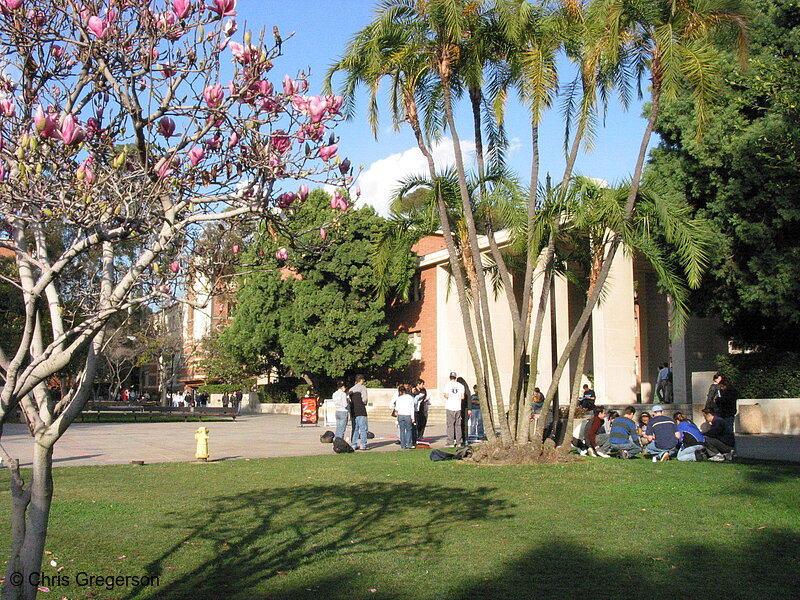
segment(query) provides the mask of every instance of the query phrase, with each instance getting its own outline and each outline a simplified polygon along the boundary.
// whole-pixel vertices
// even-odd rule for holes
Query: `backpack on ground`
[[[430,452],[430,460],[435,462],[455,459],[455,455],[439,449],[436,449]]]
[[[367,434],[367,439],[373,439],[375,438],[375,434],[372,432],[368,431]]]
[[[355,451],[350,444],[343,439],[339,437],[335,437],[332,442],[333,446],[334,453],[352,453]]]
[[[334,439],[335,435],[334,431],[328,431],[324,432],[320,437],[320,442],[323,443],[332,443]]]

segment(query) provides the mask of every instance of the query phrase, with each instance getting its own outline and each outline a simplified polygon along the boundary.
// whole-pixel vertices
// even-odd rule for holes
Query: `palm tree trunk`
[[[570,441],[578,398],[580,392],[582,377],[584,370],[586,357],[588,350],[589,335],[590,325],[587,325],[582,335],[577,361],[576,370],[571,393],[566,423],[564,433],[564,440],[561,445],[561,451],[565,454],[569,452],[571,447]]]
[[[463,272],[459,263],[453,236],[448,217],[447,208],[441,193],[437,193],[437,210],[446,247],[448,251],[449,264],[455,280],[463,326],[470,356],[476,376],[482,410],[489,414],[489,406],[486,396],[487,387],[472,325]],[[425,157],[428,164],[429,174],[433,180],[436,176],[436,171],[434,159],[426,143],[419,123],[417,110],[412,93],[405,98],[407,117],[415,136],[418,146]],[[486,433],[488,441],[494,441],[496,437],[494,428],[489,427]]]
[[[597,304],[610,271],[616,252],[622,241],[622,232],[615,232],[599,273],[595,287],[589,295],[582,313],[564,349],[554,372],[548,395],[554,393],[563,374],[568,358],[577,344],[580,335],[591,317],[592,311]],[[658,84],[654,82],[651,98],[651,110],[642,140],[634,172],[631,181],[629,194],[626,201],[623,223],[623,228],[632,217],[648,147],[654,125],[658,115],[660,98],[660,90]]]
[[[475,222],[466,181],[466,176],[461,151],[460,142],[454,118],[450,85],[446,65],[440,68],[440,75],[443,87],[444,105],[447,122],[452,136],[464,217],[467,228],[470,248],[476,263],[476,271],[478,283],[478,303],[482,315],[487,351],[488,351],[491,377],[494,389],[495,401],[500,422],[501,438],[505,441],[511,441],[511,434],[505,414],[505,409],[495,350],[491,319],[488,308],[488,295],[486,289],[485,276],[477,236]]]

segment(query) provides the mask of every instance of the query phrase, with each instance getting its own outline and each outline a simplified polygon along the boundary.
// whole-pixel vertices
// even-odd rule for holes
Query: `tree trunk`
[[[487,387],[483,373],[483,369],[473,331],[466,294],[466,287],[453,236],[448,217],[447,208],[441,194],[437,193],[436,201],[438,214],[448,255],[449,262],[456,284],[460,310],[468,348],[476,376],[482,410],[486,410],[487,414],[489,405],[486,395]],[[436,179],[436,172],[434,159],[424,139],[417,115],[417,110],[412,93],[405,96],[406,114],[415,136],[418,146],[425,157],[428,164],[429,172],[432,179]],[[488,440],[493,441],[497,438],[494,428],[489,428],[486,432]]]
[[[562,453],[567,454],[571,448],[571,441],[575,413],[579,393],[580,393],[582,377],[584,371],[586,355],[588,350],[589,335],[590,325],[587,325],[583,333],[577,361],[576,370],[571,393],[564,433],[564,437],[561,446]]]
[[[454,151],[465,223],[466,222],[470,248],[476,265],[479,305],[482,317],[485,341],[489,359],[489,365],[494,392],[496,409],[500,423],[501,439],[508,442],[512,441],[507,418],[505,418],[505,407],[494,345],[491,317],[488,310],[488,295],[486,289],[485,275],[482,262],[473,212],[466,181],[466,177],[458,134],[454,119],[450,86],[446,71],[447,67],[441,67],[440,72],[443,90],[445,114],[453,141]]]
[[[32,477],[28,489],[24,490],[19,479],[12,477],[12,554],[9,561],[4,586],[4,598],[32,600],[36,598],[46,537],[53,492],[52,467],[52,446],[44,446],[38,439],[34,446]]]
[[[610,271],[616,252],[622,241],[622,232],[615,232],[599,273],[595,287],[589,295],[582,313],[562,353],[553,375],[548,396],[556,390],[570,355],[577,344],[582,331],[586,327],[594,308],[597,304]],[[622,228],[626,226],[632,217],[648,146],[654,125],[657,118],[659,109],[660,91],[655,82],[651,98],[651,111],[640,147],[635,170],[631,179],[630,191],[626,202]]]

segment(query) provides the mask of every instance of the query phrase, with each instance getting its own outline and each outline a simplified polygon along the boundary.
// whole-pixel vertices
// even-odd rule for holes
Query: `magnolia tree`
[[[201,233],[211,227],[232,230],[250,220],[280,230],[292,216],[291,205],[305,200],[309,182],[328,183],[343,189],[331,214],[347,209],[346,189],[352,182],[347,161],[339,161],[333,129],[342,99],[307,95],[306,75],[275,77],[272,62],[282,53],[279,33],[265,46],[263,33],[238,32],[234,0],[152,2],[148,0],[74,1],[0,0],[0,43],[3,55],[0,83],[0,249],[15,259],[14,277],[6,279],[17,289],[25,309],[17,350],[0,354],[0,424],[19,410],[32,435],[32,473],[26,482],[19,469],[19,459],[2,450],[3,464],[10,467],[13,510],[11,554],[4,584],[5,598],[35,598],[53,490],[52,459],[54,446],[88,401],[100,352],[115,316],[176,297],[191,269],[203,264],[202,257],[186,260]],[[76,363],[74,381],[58,398],[50,395],[46,382],[50,376]],[[278,259],[291,259],[292,248],[280,248]],[[234,257],[239,251],[238,242],[228,249]]]

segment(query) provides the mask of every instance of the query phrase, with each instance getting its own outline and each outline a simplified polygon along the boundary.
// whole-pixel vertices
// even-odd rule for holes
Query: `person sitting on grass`
[[[609,456],[600,447],[608,441],[610,435],[603,429],[607,413],[604,407],[601,406],[593,409],[593,417],[586,433],[587,439],[587,451],[590,456],[600,456],[605,458]]]
[[[705,446],[705,439],[702,433],[696,425],[687,419],[687,417],[681,412],[674,412],[674,418],[677,429],[681,437],[680,438],[681,445],[676,457],[678,461],[695,462],[706,460],[709,456]]]
[[[679,443],[679,433],[674,421],[665,415],[662,405],[655,405],[653,408],[653,417],[647,426],[646,432],[649,442],[645,450],[653,457],[653,462],[666,461],[670,459],[672,455],[676,454]]]
[[[735,455],[734,452],[735,439],[733,433],[729,432],[724,419],[716,415],[716,410],[713,408],[706,408],[702,411],[708,428],[705,433],[705,445],[711,455],[710,460],[721,461],[714,456],[718,454],[722,455],[724,460],[732,461]]]
[[[647,424],[649,423],[652,417],[650,413],[644,410],[640,415],[638,421],[637,433],[638,435],[640,444],[642,448],[645,448],[649,442],[646,433]]]
[[[610,435],[608,442],[602,448],[603,452],[617,451],[620,458],[626,459],[633,458],[638,454],[642,452],[642,448],[639,442],[636,423],[634,422],[635,410],[633,406],[628,406],[624,411],[624,416],[614,418],[612,423]]]

